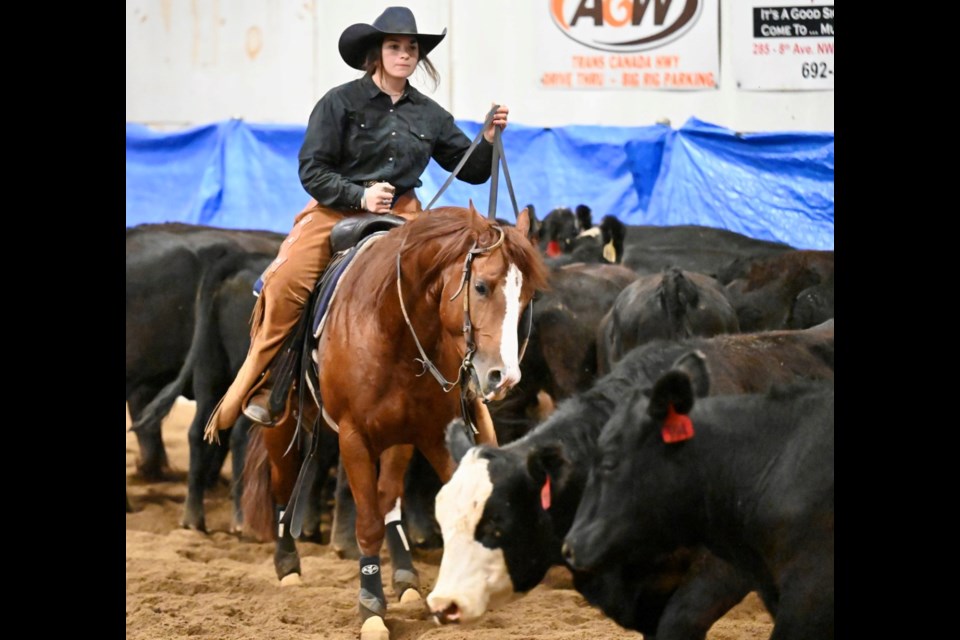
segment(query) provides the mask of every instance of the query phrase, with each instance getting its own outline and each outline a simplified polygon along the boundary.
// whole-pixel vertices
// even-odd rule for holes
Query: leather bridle
[[[459,287],[449,300],[453,301],[466,289],[463,298],[463,323],[462,328],[467,348],[458,370],[457,379],[453,381],[447,380],[427,354],[419,340],[405,307],[402,285],[401,255],[399,251],[396,258],[397,272],[397,291],[402,313],[421,357],[414,359],[421,364],[423,369],[417,376],[421,376],[428,372],[437,380],[445,394],[459,385],[461,389],[461,402],[464,419],[473,429],[474,435],[478,433],[467,412],[467,396],[468,382],[473,381],[475,388],[480,388],[479,378],[472,360],[476,350],[475,334],[470,311],[470,287],[466,286],[471,277],[473,260],[476,256],[491,253],[503,244],[505,236],[503,229],[498,225],[491,226],[499,233],[499,237],[495,243],[486,247],[479,247],[476,240],[466,255]],[[523,315],[528,315],[528,326],[519,355],[520,362],[526,350],[532,328],[532,298]]]

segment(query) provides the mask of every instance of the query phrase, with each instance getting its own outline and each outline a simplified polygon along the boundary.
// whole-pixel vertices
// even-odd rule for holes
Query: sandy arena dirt
[[[134,475],[139,450],[134,433],[126,433],[126,465],[127,491],[134,512],[126,515],[126,637],[131,640],[220,639],[228,640],[279,639],[287,640],[330,639],[354,640],[359,637],[360,621],[357,613],[358,567],[356,560],[341,560],[328,545],[297,541],[303,570],[301,586],[280,587],[273,568],[273,544],[252,542],[228,532],[232,514],[229,493],[230,460],[224,465],[222,485],[207,493],[205,504],[208,534],[181,529],[178,524],[185,499],[188,458],[187,429],[194,412],[194,404],[181,398],[163,424],[163,436],[172,469],[171,480],[150,484]],[[384,544],[385,591],[389,600],[386,622],[392,640],[434,639],[439,640],[559,639],[568,640],[639,639],[643,634],[623,629],[588,604],[573,588],[570,573],[562,567],[555,567],[538,587],[518,600],[489,613],[479,623],[469,626],[437,626],[427,615],[423,603],[399,605],[389,585],[389,555]],[[709,640],[769,639],[773,622],[756,595],[752,594],[714,625],[708,635]],[[414,553],[425,597],[437,579],[441,550]]]

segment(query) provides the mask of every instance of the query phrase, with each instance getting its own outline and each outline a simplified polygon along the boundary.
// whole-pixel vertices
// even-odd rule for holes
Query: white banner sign
[[[746,90],[834,90],[834,2],[819,0],[786,1],[778,4],[769,0],[750,0],[733,3],[732,21],[733,73],[738,89]]]
[[[538,19],[538,57],[539,86],[552,89],[715,90],[719,85],[718,0],[545,0]]]

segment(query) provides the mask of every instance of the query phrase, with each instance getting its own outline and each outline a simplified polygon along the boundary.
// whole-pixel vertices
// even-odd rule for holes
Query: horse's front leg
[[[384,514],[385,535],[390,553],[393,570],[392,588],[402,604],[422,599],[419,592],[419,575],[413,565],[408,539],[404,532],[401,520],[401,506],[404,477],[413,454],[414,449],[412,445],[398,445],[388,449],[380,456],[380,473],[378,481],[379,512]]]
[[[287,527],[280,525],[279,521],[290,500],[299,471],[301,458],[296,444],[287,452],[295,432],[296,420],[291,411],[286,418],[273,427],[263,428],[263,439],[270,461],[270,489],[275,508],[274,522],[277,527],[277,535],[274,562],[278,578],[284,584],[296,583],[301,573],[300,561],[294,540]],[[287,578],[295,574],[298,578]]]
[[[340,454],[356,507],[356,536],[361,555],[360,560],[360,579],[359,612],[364,624],[361,630],[361,640],[372,638],[388,638],[388,633],[383,621],[387,607],[382,583],[379,554],[385,534],[385,525],[378,503],[376,459],[369,449],[365,440],[346,420],[340,419]]]

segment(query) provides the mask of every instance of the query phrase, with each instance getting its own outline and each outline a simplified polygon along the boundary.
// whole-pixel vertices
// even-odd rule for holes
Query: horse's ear
[[[487,218],[477,210],[474,205],[472,199],[468,199],[468,209],[471,213],[469,225],[470,229],[478,230],[483,229],[484,225],[481,223]]]
[[[531,225],[529,212],[526,207],[517,214],[516,227],[523,235],[525,237],[529,238],[529,234]]]
[[[463,456],[473,445],[467,436],[465,422],[460,418],[455,418],[449,422],[446,428],[445,440],[448,449],[454,461],[459,464]]]

